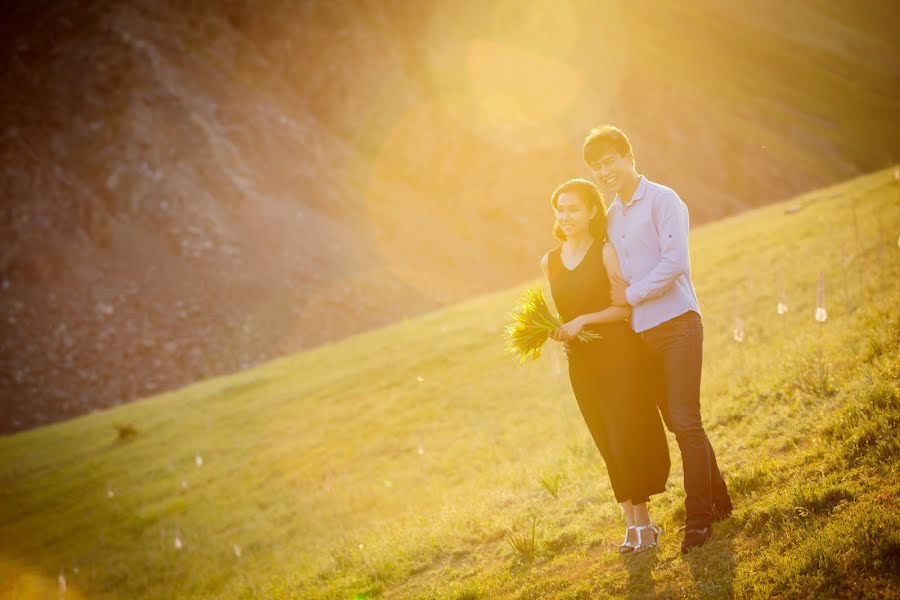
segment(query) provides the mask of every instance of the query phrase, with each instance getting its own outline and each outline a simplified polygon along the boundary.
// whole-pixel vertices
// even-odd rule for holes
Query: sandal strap
[[[626,531],[625,538],[623,542],[620,547],[624,546],[633,547],[636,545],[629,541],[629,532],[636,529],[636,526],[630,525],[626,525]]]
[[[640,526],[635,526],[638,536],[638,543],[637,548],[645,547],[650,548],[655,547],[658,543],[661,532],[658,526],[652,523]],[[643,541],[642,532],[647,529],[651,529],[654,533],[655,537],[653,544],[644,544]]]

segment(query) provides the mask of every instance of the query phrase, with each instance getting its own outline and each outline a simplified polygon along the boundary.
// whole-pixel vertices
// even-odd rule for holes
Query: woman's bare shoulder
[[[554,252],[559,252],[562,247],[562,244],[554,247],[550,249],[542,256],[541,261],[541,265],[546,265],[549,261],[550,255]]]

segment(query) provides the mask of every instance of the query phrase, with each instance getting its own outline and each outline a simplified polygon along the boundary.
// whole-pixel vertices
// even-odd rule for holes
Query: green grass
[[[897,597],[900,593],[900,437],[900,187],[887,170],[697,229],[692,234],[693,267],[705,323],[703,416],[738,507],[707,545],[685,558],[678,553],[678,528],[684,516],[680,456],[670,435],[673,466],[668,492],[653,499],[650,511],[665,529],[660,550],[626,560],[615,552],[624,528],[600,458],[579,415],[558,349],[519,369],[504,353],[503,326],[518,294],[535,281],[266,365],[97,414],[0,439],[0,598],[58,597],[58,576],[65,575],[68,598],[473,598],[738,597]],[[818,272],[826,278],[828,321],[820,325],[813,319]],[[775,312],[778,278],[784,278],[788,313],[781,318]],[[731,335],[735,315],[744,322],[745,340],[738,345]]]

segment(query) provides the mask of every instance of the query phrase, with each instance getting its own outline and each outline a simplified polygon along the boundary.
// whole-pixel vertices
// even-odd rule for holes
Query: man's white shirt
[[[698,300],[692,283],[688,243],[689,217],[687,206],[671,188],[652,182],[641,176],[637,188],[628,203],[624,204],[617,194],[607,211],[608,236],[617,251],[623,275],[629,285],[626,291],[626,298],[633,307],[632,325],[635,332],[642,332],[691,310],[700,313]]]

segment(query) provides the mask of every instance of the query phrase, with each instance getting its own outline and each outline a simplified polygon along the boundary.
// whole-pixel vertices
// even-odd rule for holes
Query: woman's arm
[[[612,305],[607,308],[597,312],[585,314],[578,317],[563,325],[560,329],[567,335],[571,337],[578,335],[585,326],[593,324],[599,324],[620,322],[628,320],[631,315],[631,308],[626,306]]]
[[[605,242],[603,249],[603,260],[607,273],[611,288],[611,304],[619,306],[627,306],[630,312],[632,307],[628,302],[625,296],[625,290],[628,286],[628,282],[624,278],[619,261],[617,252],[614,245],[609,242]]]
[[[548,268],[549,251],[544,254],[541,260],[541,266],[545,277],[546,283],[544,287],[544,295],[548,302],[552,304],[552,293],[550,293],[549,266]],[[549,332],[549,338],[557,341],[566,342],[566,338],[561,334],[561,328]],[[555,305],[552,309],[555,310]]]

